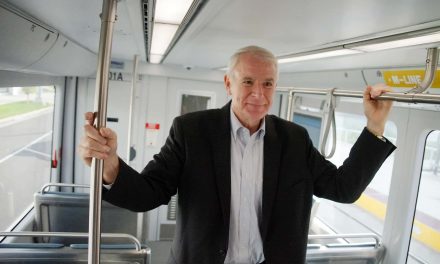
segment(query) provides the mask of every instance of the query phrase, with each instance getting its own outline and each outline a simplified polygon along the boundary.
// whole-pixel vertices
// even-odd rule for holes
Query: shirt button
[[[219,254],[223,256],[224,255],[227,253],[223,250],[221,248],[219,251]]]

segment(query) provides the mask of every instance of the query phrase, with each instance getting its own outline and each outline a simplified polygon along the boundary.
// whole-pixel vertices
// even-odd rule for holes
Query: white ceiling
[[[440,0],[434,0],[298,0],[209,0],[202,11],[195,19],[166,58],[163,63],[206,68],[217,68],[224,67],[229,57],[236,49],[251,44],[266,47],[277,55],[310,50],[334,43],[346,42],[350,39],[373,35],[386,35],[390,32],[401,32],[413,28],[424,28],[440,24]],[[64,34],[97,54],[98,47],[100,22],[99,16],[102,0],[13,0],[12,4],[63,33]],[[425,49],[416,48],[366,54],[282,65],[281,70],[290,72],[343,69],[423,65],[425,58]],[[135,54],[141,54],[141,59],[145,61],[145,51],[143,35],[143,20],[140,0],[123,0],[118,3],[118,20],[115,26],[113,49],[113,58],[118,59],[131,60]]]
[[[71,39],[97,54],[99,41],[101,22],[99,15],[102,9],[102,0],[14,0],[9,2],[23,11],[52,27]],[[132,60],[135,54],[141,55],[141,59],[145,61],[145,50],[143,34],[143,22],[141,4],[139,0],[118,1],[117,12],[117,21],[114,28],[112,52],[112,57],[116,59]]]

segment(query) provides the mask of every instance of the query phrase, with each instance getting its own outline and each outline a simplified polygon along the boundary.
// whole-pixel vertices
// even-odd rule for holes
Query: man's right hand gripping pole
[[[89,166],[91,165],[92,158],[95,158],[104,160],[104,171],[103,180],[104,184],[113,184],[119,172],[119,159],[116,153],[117,147],[117,136],[115,132],[109,128],[102,128],[98,131],[93,125],[95,117],[94,113],[88,111],[85,116],[84,134],[81,139],[78,149],[79,154],[85,163]]]

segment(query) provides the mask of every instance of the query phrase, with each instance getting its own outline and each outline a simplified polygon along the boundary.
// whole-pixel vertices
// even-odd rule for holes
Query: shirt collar
[[[247,128],[242,125],[233,111],[231,105],[230,110],[231,129],[235,141],[237,138],[237,134],[240,128],[242,128],[248,130]],[[265,133],[265,118],[263,118],[263,120],[260,125],[259,129],[256,131],[257,135],[257,139],[261,139],[264,137]]]

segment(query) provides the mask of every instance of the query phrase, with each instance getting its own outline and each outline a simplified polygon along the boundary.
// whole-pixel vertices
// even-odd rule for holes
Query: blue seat
[[[36,231],[51,232],[88,232],[89,224],[88,218],[89,216],[89,194],[85,193],[59,192],[46,192],[43,190],[34,195],[35,217]],[[101,214],[101,231],[104,233],[124,233],[133,235],[142,241],[143,237],[137,237],[138,213],[114,206],[104,201],[103,200]],[[87,239],[83,238],[70,238],[58,237],[44,238],[38,240],[39,242],[54,243],[61,243],[66,245],[75,244],[87,243]],[[116,243],[119,241],[111,241]]]

